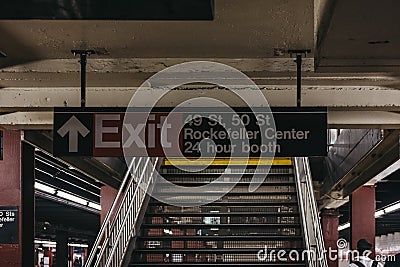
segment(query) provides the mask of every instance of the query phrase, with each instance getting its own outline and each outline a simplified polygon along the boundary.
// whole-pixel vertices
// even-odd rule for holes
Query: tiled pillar
[[[365,239],[372,244],[372,249],[374,253],[375,245],[375,206],[375,186],[363,186],[358,189],[352,193],[351,198],[351,248],[356,249],[358,240]]]
[[[337,248],[337,243],[339,235],[338,227],[339,225],[339,218],[340,214],[334,209],[326,209],[321,212],[321,222],[323,234],[325,248],[328,252],[331,251],[337,251],[338,247]],[[333,260],[334,258],[330,259],[328,256],[328,266],[331,267],[338,267],[338,260]],[[337,257],[338,253],[337,252],[336,255],[332,255]],[[326,254],[329,256],[329,253]]]

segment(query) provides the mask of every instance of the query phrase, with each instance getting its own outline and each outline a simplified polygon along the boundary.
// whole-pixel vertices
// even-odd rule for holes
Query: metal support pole
[[[296,58],[297,70],[297,107],[301,107],[301,90],[302,68],[302,56],[301,54],[297,54]]]
[[[86,103],[86,73],[87,55],[85,54],[81,54],[80,56],[81,74],[81,107],[85,107]]]
[[[288,50],[288,52],[292,58],[293,53],[294,54],[296,54],[296,60],[295,60],[297,67],[297,107],[301,107],[301,89],[302,83],[301,85],[302,73],[302,57],[304,54],[305,58],[309,52],[310,54],[311,50],[310,49],[306,49],[304,50]]]
[[[85,107],[86,105],[86,73],[87,57],[88,55],[95,54],[95,51],[93,50],[71,50],[71,52],[75,55],[80,55],[80,60],[79,62],[81,66],[81,107]]]

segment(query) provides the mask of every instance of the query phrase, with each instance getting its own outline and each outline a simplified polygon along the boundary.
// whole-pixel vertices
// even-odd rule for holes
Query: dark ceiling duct
[[[49,19],[56,20],[60,19],[65,20],[168,20],[213,20],[214,14],[214,0],[111,0],[11,0],[3,0],[0,10],[0,19]]]

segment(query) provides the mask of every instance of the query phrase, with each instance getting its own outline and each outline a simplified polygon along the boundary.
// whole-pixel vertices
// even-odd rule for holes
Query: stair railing
[[[298,157],[294,159],[295,171],[295,176],[302,222],[306,248],[305,256],[309,267],[328,267],[326,253],[324,244],[319,215],[319,212],[317,206],[313,189],[311,173],[308,158]]]
[[[111,208],[107,214],[90,254],[85,264],[85,267],[117,267],[121,266],[128,248],[131,238],[135,236],[138,218],[149,187],[154,181],[154,174],[158,160],[156,157],[154,161],[149,157],[133,157],[131,161],[128,165],[128,168]]]

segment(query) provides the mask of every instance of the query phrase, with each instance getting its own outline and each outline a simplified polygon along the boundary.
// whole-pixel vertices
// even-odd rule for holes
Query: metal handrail
[[[154,164],[149,157],[145,161],[143,157],[134,157],[129,164],[128,168],[116,197],[103,223],[92,250],[84,267],[99,266],[120,266],[124,258],[131,239],[134,236],[138,218],[149,187],[154,180],[153,178],[158,159],[156,157]],[[98,256],[93,266],[93,263],[98,251]]]
[[[305,239],[305,243],[307,251],[307,259],[309,267],[326,267],[328,266],[320,221],[314,193],[313,189],[311,173],[308,158],[301,158],[299,157],[294,159],[296,183],[299,201],[302,222]]]

